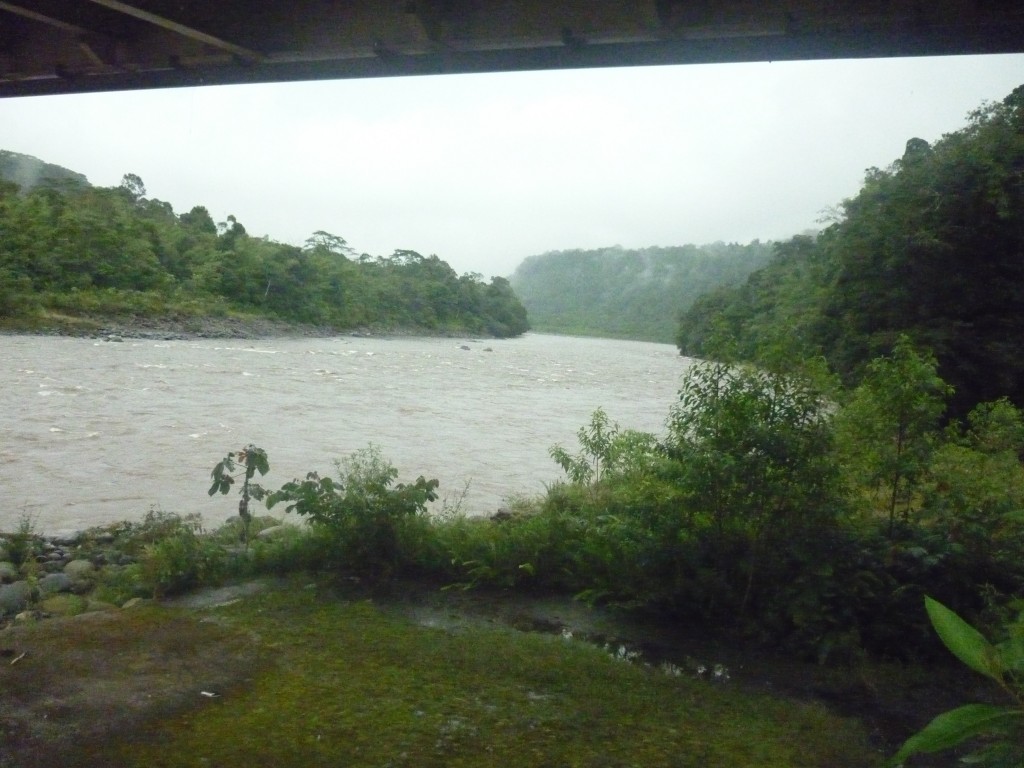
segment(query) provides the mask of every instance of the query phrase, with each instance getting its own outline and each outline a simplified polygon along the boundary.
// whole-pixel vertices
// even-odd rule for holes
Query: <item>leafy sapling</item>
[[[263,477],[269,470],[268,458],[265,450],[250,444],[237,452],[228,453],[226,457],[215,466],[211,473],[213,481],[208,493],[211,497],[217,493],[228,494],[237,476],[244,476],[238,509],[238,513],[243,525],[242,538],[244,545],[248,547],[252,515],[249,509],[250,499],[261,500],[266,497],[268,492],[259,484],[252,481],[257,471]],[[244,469],[234,474],[240,468]]]
[[[549,449],[549,455],[566,473],[572,483],[585,486],[600,484],[602,480],[614,475],[618,476],[642,474],[652,466],[657,454],[657,439],[651,434],[630,429],[621,430],[618,423],[612,422],[602,407],[592,413],[589,424],[579,429],[577,433],[581,451],[574,456],[558,443]]]

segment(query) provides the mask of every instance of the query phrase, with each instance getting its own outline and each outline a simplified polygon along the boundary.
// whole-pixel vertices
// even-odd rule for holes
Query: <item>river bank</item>
[[[905,738],[937,712],[970,698],[984,698],[983,682],[957,668],[907,666],[861,659],[852,664],[824,666],[771,653],[739,638],[713,634],[700,627],[579,602],[568,595],[514,590],[452,590],[435,583],[405,579],[373,583],[351,574],[316,575],[297,572],[283,578],[266,576],[219,583],[156,600],[139,576],[148,569],[152,543],[160,541],[174,521],[156,517],[147,525],[124,523],[65,537],[25,535],[2,537],[0,560],[20,553],[21,566],[0,562],[0,603],[13,609],[0,618],[0,687],[7,698],[0,719],[0,744],[11,750],[0,766],[43,765],[42,757],[73,766],[83,743],[100,750],[127,741],[145,740],[155,724],[209,706],[205,698],[240,697],[282,651],[279,641],[252,643],[252,636],[276,637],[286,627],[295,630],[309,620],[298,594],[316,595],[319,607],[372,606],[375,615],[434,647],[439,636],[462,647],[468,637],[491,632],[487,647],[494,648],[496,630],[520,637],[540,635],[601,649],[618,661],[709,686],[717,693],[827,711],[850,745],[861,732],[876,756],[891,754]],[[257,609],[229,621],[223,611],[265,595],[275,596],[272,632]],[[237,530],[216,534],[226,555],[244,561],[251,555],[237,547]],[[322,663],[325,652],[314,643],[306,653],[305,666]],[[257,540],[272,543],[280,531],[270,526]],[[870,765],[854,761],[786,764]],[[943,758],[929,765],[954,765]]]
[[[166,340],[229,339],[285,339],[350,337],[363,338],[495,338],[484,334],[470,334],[461,329],[434,329],[410,327],[366,327],[339,329],[335,327],[303,324],[259,316],[160,316],[104,317],[52,315],[26,322],[10,321],[0,328],[2,334],[58,336],[116,341],[128,339]]]

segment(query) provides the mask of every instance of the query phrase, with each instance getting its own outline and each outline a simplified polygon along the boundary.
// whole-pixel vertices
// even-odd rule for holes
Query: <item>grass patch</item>
[[[241,633],[260,636],[266,662],[255,671],[251,684],[137,733],[128,741],[89,754],[90,764],[165,766],[496,766],[865,766],[879,763],[858,723],[833,716],[823,706],[776,699],[685,677],[669,677],[653,669],[617,661],[598,648],[580,642],[481,626],[453,631],[421,626],[381,609],[369,601],[341,599],[322,586],[303,589],[300,582],[216,610],[217,619]]]
[[[256,664],[258,650],[250,638],[232,628],[201,620],[192,613],[151,606],[122,610],[109,610],[83,613],[67,618],[15,625],[0,632],[0,765],[24,768],[37,765],[90,766],[82,745],[119,737],[121,733],[136,732],[152,719],[192,708],[199,690],[213,686],[228,690],[238,685]]]

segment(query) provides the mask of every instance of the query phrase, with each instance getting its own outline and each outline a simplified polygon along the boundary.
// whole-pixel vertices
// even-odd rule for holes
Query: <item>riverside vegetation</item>
[[[686,625],[824,664],[855,669],[884,660],[942,665],[946,653],[931,631],[922,601],[929,594],[997,635],[1012,627],[1024,581],[1020,555],[1024,534],[1023,416],[1006,399],[977,406],[962,423],[939,424],[948,389],[937,376],[935,359],[902,338],[892,354],[876,359],[855,391],[843,393],[819,366],[788,366],[787,372],[718,363],[695,364],[684,377],[664,438],[618,427],[599,409],[580,431],[577,451],[554,445],[550,453],[568,475],[539,498],[514,500],[496,519],[468,517],[450,504],[432,515],[427,506],[437,498],[437,480],[398,481],[398,471],[372,447],[337,462],[333,477],[314,472],[269,491],[254,481],[271,469],[266,451],[251,445],[216,464],[210,494],[232,492],[238,471],[243,515],[213,534],[202,533],[197,519],[153,513],[143,525],[127,525],[116,540],[130,542],[124,556],[107,554],[94,595],[114,605],[135,596],[166,596],[229,579],[256,575],[329,574],[378,585],[404,580],[456,590],[570,595],[664,624]],[[311,625],[336,632],[348,622],[364,625],[369,636],[397,631],[369,608],[298,601],[289,613],[289,594],[266,598],[260,609],[237,608],[241,624],[309,643]],[[260,733],[257,702],[306,694],[313,682],[291,675],[259,683],[245,698],[253,712],[224,709],[224,724],[186,716],[164,734],[176,744],[213,751],[223,727],[241,717]],[[367,729],[335,722],[329,712],[316,716],[334,747],[302,741],[326,762],[357,747],[378,754],[353,734],[375,732],[384,717],[410,745],[426,737],[393,709],[413,693],[402,683],[394,697],[357,716]],[[521,736],[503,702],[480,722],[457,713],[459,750],[466,764],[479,764],[479,749]],[[797,757],[767,745],[764,763],[746,753],[729,761],[752,765],[873,764],[881,757],[861,750],[858,757]],[[635,711],[623,717],[637,733],[617,736],[640,756],[644,739],[663,738],[659,718]],[[557,763],[567,722],[538,734],[537,752]],[[250,503],[257,499],[297,515],[303,524],[287,525],[251,514]],[[728,725],[739,733],[777,728],[738,712]],[[8,552],[32,568],[24,533],[8,538]],[[318,638],[313,648],[291,649],[285,655],[324,665]],[[422,660],[436,653],[416,645],[380,652]],[[449,663],[467,664],[475,680],[483,663],[472,648]],[[173,765],[162,742],[141,762]],[[555,653],[562,646],[539,643],[507,653]],[[702,741],[706,749],[739,749],[730,737]],[[569,656],[555,686],[570,685],[563,673],[589,656]],[[390,665],[362,645],[368,670]],[[692,750],[696,732],[683,728],[677,747]],[[660,746],[643,764],[670,764]],[[494,674],[515,677],[523,670],[503,664]],[[282,618],[259,625],[254,609]],[[763,742],[783,746],[790,736]],[[806,746],[819,742],[807,731]]]
[[[976,764],[1019,765],[1024,575],[1024,378],[1017,350],[1023,316],[1024,88],[972,115],[970,126],[931,145],[914,139],[893,169],[870,172],[865,186],[824,233],[778,245],[774,262],[736,291],[724,290],[694,304],[680,327],[680,349],[709,359],[687,369],[663,437],[620,428],[599,409],[579,432],[579,447],[550,449],[568,478],[537,498],[516,499],[494,519],[471,518],[450,507],[431,513],[437,481],[398,482],[397,470],[373,448],[338,461],[333,477],[314,471],[271,490],[255,482],[271,464],[262,447],[248,446],[216,465],[211,493],[232,492],[234,471],[244,472],[240,496],[245,514],[219,532],[203,533],[194,519],[158,515],[142,526],[134,553],[110,558],[96,576],[96,593],[115,604],[135,594],[166,596],[232,578],[272,575],[290,579],[283,591],[225,608],[214,620],[240,632],[276,637],[268,669],[241,677],[221,708],[164,720],[153,741],[97,748],[88,764],[233,764],[261,754],[301,754],[301,764],[573,764],[648,765],[873,765],[892,759],[922,766],[918,752],[969,750]],[[367,586],[416,583],[471,594],[569,595],[665,626],[689,627],[861,676],[870,691],[922,664],[930,677],[945,673],[955,656],[997,686],[950,703],[927,698],[899,728],[868,747],[863,729],[784,702],[788,725],[747,689],[693,689],[691,675],[655,680],[595,649],[471,630],[457,638],[414,628],[353,599],[349,578]],[[5,545],[21,559],[21,597],[34,597],[30,525]],[[259,500],[302,519],[267,533],[248,505]],[[162,620],[151,611],[138,622]]]
[[[358,329],[515,336],[529,329],[526,313],[505,278],[494,277],[488,282],[475,272],[460,276],[442,259],[403,249],[383,258],[357,253],[342,237],[319,230],[300,247],[251,236],[234,215],[217,225],[203,205],[177,215],[168,203],[149,197],[140,177],[127,173],[118,188],[92,188],[82,176],[15,153],[0,152],[0,327],[22,330],[56,329],[66,332],[87,332],[111,323],[124,329],[161,323],[202,335],[205,327],[233,326],[230,321],[249,320],[257,329],[266,319],[313,327],[322,333]]]
[[[799,236],[777,245],[774,259],[739,285],[721,288],[697,299],[682,315],[676,338],[682,354],[704,357],[767,361],[784,348],[793,357],[823,357],[848,386],[856,386],[871,359],[888,353],[901,334],[935,354],[941,377],[952,386],[951,414],[963,418],[977,403],[1005,397],[1024,406],[1024,358],[1018,352],[1024,329],[1024,187],[1020,171],[1024,160],[1024,89],[1022,85],[1000,102],[987,104],[970,114],[967,125],[931,144],[918,138],[908,140],[903,156],[886,169],[869,168],[861,191],[831,211],[832,223],[816,236]]]

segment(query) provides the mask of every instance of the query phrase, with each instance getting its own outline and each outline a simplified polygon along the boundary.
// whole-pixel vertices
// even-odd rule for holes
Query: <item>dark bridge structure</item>
[[[1024,2],[1013,0],[0,0],[0,97],[223,84],[617,66],[1002,53],[1024,52]]]

